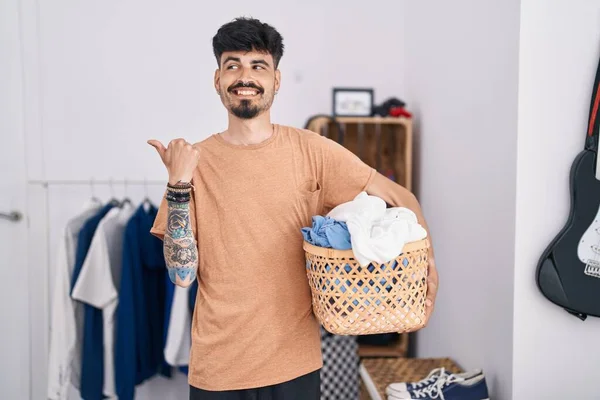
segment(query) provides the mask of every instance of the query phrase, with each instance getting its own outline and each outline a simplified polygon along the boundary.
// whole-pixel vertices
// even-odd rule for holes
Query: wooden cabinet
[[[412,191],[412,150],[413,136],[411,119],[391,117],[340,117],[335,119],[324,116],[311,119],[307,126],[308,129],[335,140],[361,158],[364,162],[408,189]]]

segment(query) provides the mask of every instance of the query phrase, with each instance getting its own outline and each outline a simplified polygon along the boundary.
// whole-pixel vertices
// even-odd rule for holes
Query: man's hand
[[[149,140],[147,143],[154,147],[157,151],[168,171],[170,184],[175,184],[180,181],[187,182],[191,182],[194,170],[197,168],[200,157],[200,151],[187,142],[183,139],[175,139],[170,142],[166,148],[159,140]]]

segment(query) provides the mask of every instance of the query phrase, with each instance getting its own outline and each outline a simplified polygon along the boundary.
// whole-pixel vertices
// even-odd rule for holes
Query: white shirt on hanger
[[[47,395],[50,400],[67,400],[71,379],[71,366],[75,357],[80,357],[75,346],[76,338],[76,326],[83,326],[82,311],[82,305],[72,300],[70,293],[70,284],[75,262],[78,233],[87,220],[100,210],[101,204],[93,200],[86,203],[82,212],[67,222],[59,239],[57,255],[55,262],[54,286],[52,295],[50,331],[50,340]]]
[[[184,288],[179,286],[175,286],[170,316],[166,343],[164,351],[165,361],[172,366],[185,366],[189,364],[191,341],[191,318],[190,311],[188,307],[188,297],[191,286]]]
[[[116,398],[116,393],[114,371],[114,355],[115,321],[122,264],[122,253],[124,230],[127,223],[135,211],[131,205],[126,205],[122,208],[116,207],[110,210],[100,222],[95,233],[81,271],[73,290],[73,298],[103,310],[104,367],[103,394],[110,398]]]

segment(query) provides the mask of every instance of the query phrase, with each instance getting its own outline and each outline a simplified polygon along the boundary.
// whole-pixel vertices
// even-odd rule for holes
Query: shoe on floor
[[[439,378],[443,376],[447,377],[452,376],[459,378],[469,379],[483,373],[481,369],[476,369],[471,371],[454,374],[449,373],[444,367],[434,369],[423,379],[419,381],[406,383],[404,382],[392,383],[387,386],[386,390],[386,394],[395,396],[401,399],[411,399],[407,394],[419,389],[422,389],[436,383]]]
[[[449,374],[443,367],[434,369],[424,378],[418,381],[412,382],[402,382],[392,383],[387,386],[386,391],[386,395],[397,395],[402,392],[409,392],[413,390],[423,388],[432,384],[435,383],[440,376]]]
[[[440,375],[434,383],[424,387],[405,392],[399,392],[392,394],[388,394],[388,400],[489,400],[489,396],[485,376],[481,371],[474,371],[461,374],[452,374]]]

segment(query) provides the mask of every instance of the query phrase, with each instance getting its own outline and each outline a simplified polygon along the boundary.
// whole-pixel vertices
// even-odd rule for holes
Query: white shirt
[[[84,209],[80,214],[70,220],[65,226],[58,242],[58,249],[55,264],[55,278],[52,296],[50,331],[50,340],[47,395],[50,400],[67,399],[71,378],[72,362],[77,357],[81,357],[81,354],[76,354],[77,350],[75,346],[77,327],[83,327],[82,312],[82,306],[70,298],[70,284],[75,262],[78,233],[86,221],[100,210],[101,204],[94,201],[85,204]]]
[[[118,286],[120,282],[122,262],[123,239],[125,226],[135,211],[132,206],[125,205],[122,209],[117,207],[111,209],[100,222],[95,232],[88,252],[81,271],[73,290],[73,298],[103,310],[104,370],[103,394],[110,398],[116,397],[114,370],[114,348],[116,311],[118,303]]]
[[[402,251],[405,244],[423,239],[427,236],[427,231],[420,225],[414,212],[408,208],[400,207],[388,208],[384,200],[378,197],[369,195],[365,192],[361,192],[352,201],[341,204],[330,211],[327,216],[336,220],[346,223],[351,237],[352,250],[358,263],[363,267],[368,266],[370,262],[385,263],[397,257]]]
[[[185,366],[189,364],[191,341],[191,315],[188,305],[188,297],[191,286],[184,288],[179,286],[175,286],[168,328],[167,339],[164,351],[165,361],[172,366]]]

